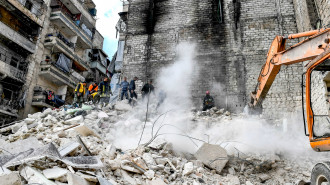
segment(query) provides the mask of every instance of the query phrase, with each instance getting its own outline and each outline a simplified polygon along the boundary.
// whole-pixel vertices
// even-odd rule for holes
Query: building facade
[[[1,0],[1,23],[1,58],[0,63],[1,67],[0,71],[1,77],[0,83],[1,105],[0,111],[4,113],[0,117],[6,117],[1,125],[5,124],[15,119],[25,117],[29,114],[39,111],[46,107],[57,106],[56,102],[71,102],[76,84],[81,81],[85,81],[87,76],[93,73],[91,66],[92,53],[93,49],[102,49],[104,37],[95,29],[96,21],[96,7],[92,0]],[[59,101],[53,101],[55,97]]]
[[[132,0],[122,13],[127,15],[125,22],[126,26],[123,66],[122,70],[125,76],[139,76],[144,81],[148,78],[156,78],[162,68],[174,62],[177,55],[173,49],[181,42],[192,42],[196,44],[196,59],[200,74],[193,77],[194,83],[190,90],[194,101],[197,106],[201,104],[205,91],[210,90],[215,97],[218,106],[222,107],[234,112],[242,112],[249,100],[250,92],[254,91],[261,68],[265,62],[267,53],[271,43],[276,35],[284,35],[317,28],[317,20],[323,22],[319,27],[329,25],[329,0],[222,0],[218,1],[210,0],[168,0],[164,1],[152,0]],[[282,67],[281,72],[276,79],[263,104],[264,114],[273,117],[282,117],[284,113],[301,110],[301,75],[303,71],[303,64],[298,64]],[[287,46],[295,44],[299,40],[291,40],[287,42]],[[309,22],[304,21],[308,18]]]

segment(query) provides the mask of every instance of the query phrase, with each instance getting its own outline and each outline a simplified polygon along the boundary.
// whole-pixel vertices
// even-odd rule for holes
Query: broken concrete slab
[[[102,138],[97,134],[90,128],[86,125],[82,124],[82,125],[75,127],[74,130],[78,132],[80,135],[85,136],[94,136],[100,138]]]
[[[29,149],[33,148],[34,149],[39,148],[45,146],[41,144],[36,137],[30,137],[28,138],[23,140],[19,140],[15,142],[9,143],[2,143],[1,148],[6,151],[3,152],[8,154],[10,154],[8,153],[14,154],[29,150]]]
[[[100,185],[116,185],[118,184],[114,181],[110,179],[111,180],[108,180],[99,176],[97,177],[98,179],[98,183],[99,181]]]
[[[161,138],[158,138],[156,139],[150,144],[149,145],[150,148],[157,150],[161,150],[165,145],[167,143],[165,139]]]
[[[84,169],[100,169],[104,167],[104,166],[99,156],[79,156],[75,157],[66,157],[62,158],[62,162],[63,162],[66,164],[75,168]]]
[[[104,112],[103,113],[102,111],[98,113],[98,119],[104,119],[109,118],[108,114]]]
[[[96,176],[90,174],[84,173],[83,173],[79,171],[80,172],[76,172],[75,174],[81,177],[90,182],[98,182],[98,180]]]
[[[204,143],[198,150],[195,154],[195,157],[199,160],[203,162],[203,164],[210,168],[215,170],[219,173],[220,173],[227,163],[228,161],[227,153],[225,149],[224,149],[218,145],[214,145],[206,143]]]
[[[124,181],[125,182],[132,185],[137,185],[136,180],[129,175],[126,171],[122,170],[120,170],[122,176]]]
[[[78,116],[77,116],[68,120],[64,121],[64,124],[71,125],[75,124],[79,124],[83,123],[84,119],[82,115]]]
[[[0,176],[0,181],[1,185],[22,185],[21,178],[18,172],[11,172],[8,174],[4,174]]]
[[[57,185],[54,182],[49,180],[43,175],[38,171],[35,169],[29,166],[27,166],[22,169],[21,168],[20,175],[30,184],[35,184],[52,185]]]
[[[68,173],[67,177],[68,181],[68,185],[92,185],[95,183],[90,182],[79,176],[71,173]]]
[[[69,173],[69,171],[65,169],[61,168],[54,166],[56,167],[54,167],[50,169],[43,170],[43,172],[44,176],[48,179],[52,179],[57,180],[61,182],[66,182],[67,178],[66,177],[67,173]]]
[[[142,174],[141,173],[141,171],[137,169],[132,166],[131,165],[132,162],[128,160],[122,160],[121,163],[121,169],[134,173]]]
[[[30,124],[34,123],[36,120],[37,119],[31,118],[26,118],[24,121],[25,123],[29,125]]]
[[[157,165],[155,161],[150,153],[144,153],[142,157],[145,162],[149,165]]]
[[[185,176],[189,175],[193,172],[194,168],[194,166],[192,162],[189,162],[184,165],[183,175]]]
[[[159,178],[156,178],[154,179],[150,181],[151,180],[146,180],[146,185],[166,185],[166,184],[163,180]]]
[[[13,155],[10,155],[13,157],[9,159],[4,156],[4,158],[0,157],[0,164],[4,164],[4,167],[11,167],[23,164],[30,161],[35,161],[40,159],[49,158],[53,159],[54,160],[60,160],[61,157],[57,149],[54,144],[51,143],[43,147],[35,149],[32,149],[32,148],[26,151]]]
[[[69,143],[58,149],[61,156],[64,157],[72,152],[80,146],[81,145],[77,142],[72,142],[70,143]]]

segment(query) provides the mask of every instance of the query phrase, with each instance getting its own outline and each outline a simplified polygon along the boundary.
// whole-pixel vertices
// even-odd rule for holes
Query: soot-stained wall
[[[286,35],[298,32],[297,27],[294,0],[161,0],[131,0],[129,7],[127,25],[126,43],[124,53],[124,61],[123,74],[130,78],[137,76],[144,80],[149,78],[155,79],[162,68],[174,62],[176,58],[175,47],[182,42],[192,42],[196,44],[196,59],[200,72],[193,77],[194,83],[190,90],[195,103],[199,106],[206,90],[210,90],[217,100],[217,105],[235,112],[241,112],[247,103],[250,92],[254,90],[260,70],[266,59],[267,52],[272,41],[276,35]],[[264,109],[264,114],[273,117],[281,117],[285,112],[300,109],[301,99],[300,75],[303,71],[303,64],[290,65],[282,68],[263,105]],[[287,42],[288,46],[299,42],[294,40]]]

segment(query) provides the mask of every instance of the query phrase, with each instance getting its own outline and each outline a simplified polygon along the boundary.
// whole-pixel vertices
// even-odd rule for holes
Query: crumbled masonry
[[[244,154],[234,155],[227,153],[226,148],[219,145],[205,143],[199,145],[197,153],[190,153],[177,151],[170,142],[163,138],[157,138],[147,146],[142,144],[134,149],[125,150],[114,146],[113,142],[110,138],[108,129],[114,129],[111,125],[128,118],[133,108],[123,101],[113,106],[85,105],[80,109],[70,109],[66,111],[62,109],[52,110],[48,109],[43,112],[30,115],[26,119],[11,126],[0,130],[2,134],[0,138],[0,181],[2,185],[42,184],[49,185],[114,185],[119,184],[154,185],[161,185],[170,184],[175,185],[232,184],[293,184],[300,180],[308,181],[311,168],[303,163],[298,163],[275,153],[266,155],[260,154]],[[191,119],[197,121],[210,121],[214,124],[220,124],[245,115],[235,115],[223,110],[213,109],[203,112],[196,111],[192,113]],[[141,125],[135,132],[141,133],[143,121],[134,121]],[[85,114],[77,115],[82,110]]]

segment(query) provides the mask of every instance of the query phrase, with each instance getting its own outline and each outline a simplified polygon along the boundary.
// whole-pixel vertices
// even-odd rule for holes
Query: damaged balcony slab
[[[92,48],[92,42],[91,38],[86,35],[74,22],[63,13],[60,11],[54,11],[56,12],[52,12],[51,15],[50,20],[57,26],[63,29],[62,30],[62,31],[71,36],[78,35],[78,36],[82,42],[81,43],[82,48],[86,49],[91,48]]]
[[[25,72],[18,69],[8,64],[1,60],[1,57],[0,59],[0,73],[6,75],[11,78],[16,80],[22,83],[24,83],[25,82],[26,74]]]
[[[60,52],[66,54],[71,60],[76,61],[81,68],[85,70],[88,70],[88,66],[87,63],[76,54],[75,53],[73,49],[71,48],[58,38],[54,36],[50,36],[52,37],[47,37],[46,41],[45,42],[45,47],[51,49],[55,52]]]
[[[11,28],[5,24],[1,22],[0,23],[0,34],[10,40],[17,44],[26,50],[31,53],[34,53],[35,51],[36,45],[31,41],[26,38]]]
[[[23,5],[19,0],[7,0],[8,2],[24,14],[30,19],[36,23],[41,27],[43,26],[43,20],[41,19],[41,15],[37,15],[33,13],[25,7]]]
[[[72,88],[75,88],[75,81],[71,78],[70,74],[67,74],[58,69],[54,66],[49,64],[45,64],[40,66],[41,67],[39,75],[52,82],[58,85],[67,85]]]

